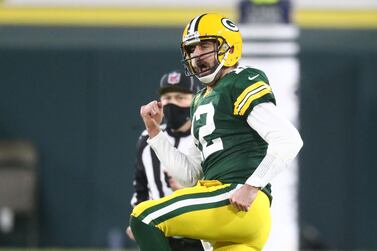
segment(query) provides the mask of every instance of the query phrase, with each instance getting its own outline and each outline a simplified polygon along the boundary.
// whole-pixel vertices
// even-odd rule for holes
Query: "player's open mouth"
[[[211,69],[212,68],[208,66],[204,63],[199,63],[198,66],[198,74],[200,77],[205,76],[209,74],[210,74]]]

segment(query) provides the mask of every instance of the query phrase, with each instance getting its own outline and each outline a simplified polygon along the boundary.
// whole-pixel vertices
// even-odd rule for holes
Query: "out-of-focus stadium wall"
[[[376,83],[377,49],[377,30],[307,30],[303,30],[300,38],[302,51],[300,55],[301,69],[300,111],[301,129],[305,144],[301,154],[300,175],[300,193],[299,200],[301,220],[301,233],[306,236],[306,241],[320,247],[350,249],[362,248],[367,249],[377,249],[376,235],[377,231],[377,204],[375,200],[377,188],[375,180],[377,173],[377,157],[376,153],[377,145],[377,87]]]
[[[146,8],[155,7],[161,8],[188,7],[188,8],[197,7],[202,8],[211,7],[234,8],[236,1],[218,0],[215,2],[211,0],[202,0],[180,1],[178,2],[174,0],[156,0],[152,1],[148,0],[139,0],[137,1],[129,0],[55,0],[3,0],[4,4],[8,6],[88,6],[92,7],[95,6],[140,7],[148,7]],[[296,8],[312,8],[327,9],[331,8],[340,9],[357,9],[361,8],[364,9],[377,8],[377,3],[373,0],[360,0],[356,1],[352,0],[319,0],[315,1],[309,0],[293,0],[291,1]]]
[[[91,29],[2,27],[0,38],[0,81],[1,85],[0,98],[1,115],[0,120],[0,138],[12,139],[25,138],[30,139],[36,144],[40,154],[40,206],[40,245],[45,246],[105,246],[124,233],[130,211],[129,203],[132,193],[133,166],[137,139],[143,128],[139,113],[139,106],[157,96],[157,91],[161,74],[168,70],[180,67],[179,33],[174,31],[147,29]]]

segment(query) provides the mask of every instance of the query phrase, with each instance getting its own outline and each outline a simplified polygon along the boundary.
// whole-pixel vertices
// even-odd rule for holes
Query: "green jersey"
[[[247,122],[247,117],[255,106],[263,102],[271,102],[275,103],[275,99],[265,74],[261,71],[257,69],[245,67],[239,67],[221,78],[209,93],[205,88],[197,94],[194,99],[191,106],[192,132],[197,146],[201,151],[203,158],[202,166],[204,174],[204,179],[211,180],[218,180],[224,183],[233,183],[244,184],[258,166],[266,154],[268,144],[262,139],[256,131],[251,128]]]

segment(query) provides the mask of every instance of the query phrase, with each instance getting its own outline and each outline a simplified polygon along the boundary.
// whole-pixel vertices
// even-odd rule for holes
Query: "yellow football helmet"
[[[188,25],[185,27],[182,38],[181,48],[183,56],[183,60],[185,63],[186,69],[189,75],[195,75],[204,83],[211,83],[223,66],[229,67],[237,64],[241,57],[242,51],[242,38],[238,27],[229,19],[220,15],[212,13],[208,13],[196,17],[190,21]],[[200,73],[195,71],[192,65],[192,61],[193,57],[190,57],[190,51],[193,45],[195,45],[206,40],[217,41],[215,50],[212,52],[216,54],[217,64],[211,73],[204,77],[199,77]]]

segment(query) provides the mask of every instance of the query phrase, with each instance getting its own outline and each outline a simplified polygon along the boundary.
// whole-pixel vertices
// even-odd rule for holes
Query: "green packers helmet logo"
[[[224,26],[228,29],[232,31],[237,32],[239,31],[238,27],[229,19],[227,18],[223,18],[221,21]]]

